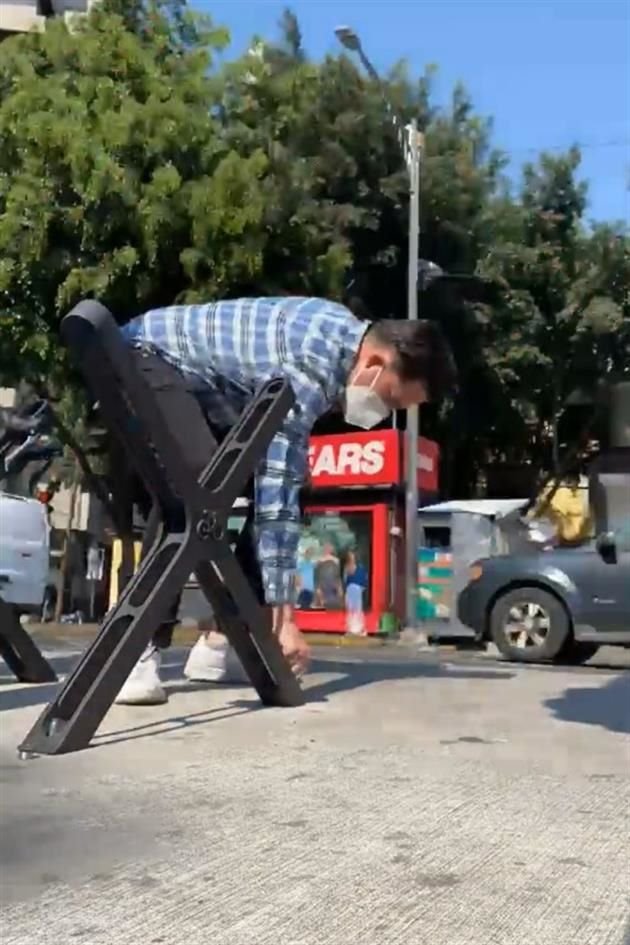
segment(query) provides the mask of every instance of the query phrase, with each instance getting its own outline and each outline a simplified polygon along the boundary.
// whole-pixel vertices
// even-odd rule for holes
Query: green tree
[[[254,152],[245,159],[227,149],[210,114],[212,54],[226,44],[226,33],[190,16],[184,4],[176,2],[118,3],[108,1],[68,27],[63,21],[50,22],[43,34],[14,37],[0,45],[0,382],[6,386],[25,379],[53,405],[58,433],[77,456],[83,473],[107,506],[108,488],[94,475],[87,449],[90,441],[81,390],[58,339],[58,320],[80,297],[97,296],[122,319],[151,307],[193,295],[198,281],[204,284],[203,294],[219,296],[259,262],[248,250],[247,231],[259,225],[263,205],[257,183],[265,168],[265,156]]]
[[[191,13],[184,0],[106,0],[71,28],[53,21],[44,34],[7,39],[0,47],[0,380],[10,384],[18,375],[72,400],[73,380],[56,336],[60,316],[81,297],[98,296],[122,319],[157,305],[246,294],[305,293],[348,300],[353,295],[371,317],[402,317],[406,310],[408,175],[383,100],[388,98],[404,123],[414,116],[425,135],[422,180],[421,254],[451,273],[477,272],[502,288],[497,304],[470,306],[454,282],[444,282],[421,297],[421,315],[441,320],[457,352],[462,391],[453,408],[423,418],[425,429],[446,444],[447,481],[455,495],[470,492],[483,465],[502,460],[553,467],[561,452],[563,403],[573,387],[603,373],[628,369],[628,233],[616,226],[584,226],[586,190],[576,180],[579,155],[547,156],[525,170],[522,193],[513,199],[502,180],[504,158],[491,147],[491,122],[477,115],[463,86],[456,87],[447,108],[436,108],[432,89],[433,67],[417,80],[400,63],[380,84],[365,76],[348,55],[330,56],[319,64],[309,59],[295,15],[285,10],[277,41],[253,40],[247,54],[217,69],[215,59],[227,35]],[[81,429],[77,405],[62,407],[70,432]]]
[[[577,148],[562,156],[542,155],[538,164],[525,167],[520,201],[496,205],[493,221],[493,241],[482,261],[481,272],[503,285],[501,303],[492,309],[482,327],[485,354],[506,406],[500,414],[513,431],[512,437],[505,437],[505,428],[498,428],[505,456],[520,462],[532,462],[544,471],[557,471],[567,443],[562,443],[561,432],[567,398],[577,387],[592,386],[596,380],[630,369],[630,310],[628,304],[630,245],[625,228],[609,225],[588,229],[584,222],[587,188],[576,179],[580,158]]]
[[[0,47],[0,383],[7,386],[24,379],[52,404],[58,434],[77,457],[83,474],[116,518],[105,482],[95,476],[88,450],[90,439],[81,394],[58,338],[58,320],[80,297],[98,296],[121,318],[186,293],[194,282],[194,249],[204,239],[214,242],[208,278],[219,293],[234,270],[252,265],[238,237],[257,220],[256,181],[265,163],[259,154],[243,162],[224,148],[209,114],[208,72],[212,51],[223,47],[226,35],[188,17],[180,4],[123,4],[123,12],[139,16],[134,31],[118,13],[100,5],[89,17],[72,23],[51,22],[43,34],[9,38]],[[201,207],[208,208],[207,218],[200,227]],[[230,229],[223,227],[222,218],[230,216]]]
[[[5,384],[17,374],[38,378],[64,377],[56,331],[59,317],[79,298],[96,294],[121,318],[192,293],[199,284],[210,297],[219,296],[260,264],[248,245],[248,231],[259,226],[264,203],[258,182],[266,167],[265,155],[255,151],[243,158],[228,149],[209,112],[211,53],[225,44],[225,31],[188,33],[187,45],[177,40],[179,25],[170,34],[168,18],[150,36],[130,31],[122,17],[97,6],[92,14],[69,29],[63,22],[52,22],[44,34],[11,38],[0,46],[0,369]]]
[[[502,159],[489,148],[490,123],[476,116],[464,88],[456,88],[449,108],[440,111],[431,104],[432,67],[416,82],[401,63],[380,84],[365,76],[348,55],[329,56],[319,65],[308,60],[297,21],[292,13],[285,10],[277,43],[254,38],[246,55],[228,65],[217,79],[217,113],[230,146],[243,155],[260,148],[270,162],[265,183],[267,201],[265,227],[260,236],[263,267],[246,291],[275,291],[279,285],[288,290],[342,295],[350,282],[375,317],[403,314],[406,304],[408,181],[401,150],[384,101],[391,102],[403,123],[415,116],[426,133],[427,148],[423,176],[422,253],[448,268],[473,271],[485,223],[479,209],[497,184]]]

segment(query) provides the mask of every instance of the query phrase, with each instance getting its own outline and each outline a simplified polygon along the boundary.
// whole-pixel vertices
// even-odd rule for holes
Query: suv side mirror
[[[618,560],[616,537],[614,532],[607,532],[600,535],[597,539],[596,544],[597,550],[605,564],[617,564]]]

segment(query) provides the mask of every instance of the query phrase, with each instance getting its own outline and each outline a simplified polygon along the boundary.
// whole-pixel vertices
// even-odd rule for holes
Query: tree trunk
[[[63,422],[48,400],[47,402],[51,417],[62,441],[73,453],[83,476],[85,483],[89,490],[97,497],[104,507],[115,528],[117,528],[116,511],[101,477],[97,476],[92,469],[87,455],[70,429]],[[41,396],[45,398],[45,392],[41,392]]]
[[[552,420],[552,468],[554,476],[558,476],[560,467],[559,445],[558,436],[558,416],[555,410]]]
[[[551,424],[551,467],[554,476],[558,476],[560,467],[558,430],[559,418],[559,393],[557,379],[555,377],[553,382],[552,397]]]
[[[476,486],[479,470],[478,459],[474,445],[469,439],[456,446],[453,452],[450,479],[450,489],[449,498],[454,498],[466,500],[475,497]]]
[[[75,515],[77,498],[80,496],[81,486],[81,480],[78,468],[75,471],[70,491],[70,502],[68,519],[65,532],[63,549],[60,566],[60,573],[57,600],[55,607],[55,622],[59,622],[63,609],[72,537],[72,526]]]

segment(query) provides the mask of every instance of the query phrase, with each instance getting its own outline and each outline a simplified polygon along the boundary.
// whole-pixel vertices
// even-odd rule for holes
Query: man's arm
[[[264,460],[260,463],[255,485],[256,497],[256,530],[258,555],[266,601],[274,610],[274,626],[276,630],[283,622],[292,622],[296,593],[297,552],[301,525],[299,494],[308,463],[308,433],[298,437],[281,430],[273,438]]]
[[[292,380],[297,405],[289,413],[283,425],[271,441],[265,457],[259,464],[255,485],[257,549],[267,603],[274,608],[274,625],[277,630],[283,623],[292,623],[296,594],[297,551],[301,527],[300,492],[308,472],[308,451],[310,431],[316,418],[326,409],[325,395],[320,387],[308,383],[300,376]]]

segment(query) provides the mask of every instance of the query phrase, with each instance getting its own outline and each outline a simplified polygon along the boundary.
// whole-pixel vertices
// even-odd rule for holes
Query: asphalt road
[[[601,651],[597,666],[575,669],[507,665],[478,654],[422,653],[393,647],[369,651],[321,650],[306,682],[310,702],[301,709],[260,709],[252,690],[189,686],[180,680],[183,650],[171,651],[168,668],[170,701],[164,708],[112,708],[90,750],[76,755],[19,762],[14,749],[55,688],[16,685],[7,675],[0,677],[1,878],[0,911],[3,945],[336,945],[627,945],[630,863],[630,662],[627,652]],[[76,648],[62,642],[51,651],[61,672],[76,660]]]

